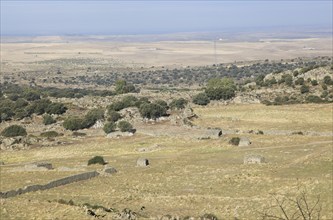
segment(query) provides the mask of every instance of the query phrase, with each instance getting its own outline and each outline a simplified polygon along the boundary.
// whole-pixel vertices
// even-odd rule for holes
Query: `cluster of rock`
[[[1,137],[0,135],[0,149],[3,150],[7,150],[24,149],[28,149],[30,145],[35,143],[39,142],[39,139],[34,137],[22,137],[24,136],[11,137],[5,138],[7,137]]]
[[[134,135],[134,133],[132,132],[128,132],[114,131],[116,132],[112,132],[106,135],[108,136],[105,137],[109,138],[113,138],[126,137],[130,137]]]
[[[182,110],[177,111],[179,112],[175,112],[169,117],[170,119],[171,124],[175,125],[184,126],[188,126],[192,127],[193,126],[191,122],[191,120],[198,117],[193,111],[193,109],[188,106],[187,106]]]

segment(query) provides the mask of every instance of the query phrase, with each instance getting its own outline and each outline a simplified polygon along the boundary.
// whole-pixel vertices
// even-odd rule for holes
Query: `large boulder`
[[[145,167],[149,166],[149,160],[145,158],[139,158],[137,161],[137,166],[140,167]]]
[[[239,142],[238,146],[242,147],[247,146],[249,146],[251,143],[249,139],[250,138],[245,137],[241,137]]]

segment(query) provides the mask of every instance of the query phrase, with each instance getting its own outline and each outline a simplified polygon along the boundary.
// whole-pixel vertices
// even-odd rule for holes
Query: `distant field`
[[[200,140],[184,138],[158,137],[135,134],[132,138],[108,139],[102,136],[87,138],[84,142],[67,146],[53,147],[20,151],[2,151],[0,157],[9,166],[1,166],[1,190],[22,186],[29,172],[13,174],[9,172],[15,164],[37,161],[50,161],[55,166],[84,167],[89,158],[96,155],[104,156],[111,166],[116,167],[119,172],[111,177],[100,177],[44,191],[26,194],[17,197],[1,200],[0,219],[48,219],[90,219],[81,208],[59,204],[53,201],[58,199],[73,200],[76,204],[90,203],[118,209],[129,208],[140,213],[140,207],[145,206],[145,215],[152,217],[168,214],[182,216],[198,216],[208,213],[213,213],[221,219],[256,219],[260,217],[259,212],[266,208],[273,201],[272,194],[282,195],[287,193],[292,199],[300,189],[306,189],[312,202],[315,196],[320,194],[322,207],[322,219],[333,219],[332,198],[332,153],[333,144],[331,136],[285,135],[272,135],[240,134],[224,135],[219,139]],[[246,105],[213,106],[202,108],[194,108],[194,112],[200,116],[193,122],[200,126],[220,127],[225,129],[311,131],[332,132],[332,105],[306,105],[280,106]],[[28,184],[41,182],[69,174],[65,172],[55,171],[30,173],[37,178]],[[259,165],[243,165],[243,157],[248,154],[260,154],[266,158],[267,163]],[[247,147],[235,147],[228,144],[229,139],[235,136],[248,136],[253,143]],[[134,167],[138,157],[147,157],[152,164],[147,168]],[[137,152],[138,148],[153,146],[158,145],[158,150],[150,152]],[[97,169],[102,167],[94,166],[85,169]],[[103,219],[112,219],[108,215]]]
[[[332,56],[332,38],[309,38],[305,39],[279,39],[251,42],[240,42],[216,41],[216,52],[214,49],[214,41],[171,41],[149,42],[93,42],[85,41],[73,43],[55,43],[51,41],[27,43],[1,43],[1,51],[2,63],[1,72],[26,70],[25,71],[41,69],[43,66],[35,64],[35,62],[64,59],[94,59],[91,65],[97,62],[100,66],[107,66],[115,68],[122,68],[126,67],[135,68],[139,68],[143,67],[148,68],[152,66],[159,67],[163,66],[170,67],[176,67],[210,65],[216,63],[227,63],[237,61],[266,60],[264,59],[276,60],[300,57]]]

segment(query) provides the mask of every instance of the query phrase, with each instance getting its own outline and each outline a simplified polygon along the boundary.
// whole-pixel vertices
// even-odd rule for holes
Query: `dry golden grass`
[[[31,161],[48,160],[56,166],[83,167],[91,156],[101,155],[120,172],[110,177],[100,177],[44,191],[26,194],[13,198],[1,200],[1,219],[88,219],[82,208],[59,204],[53,201],[58,199],[73,200],[76,204],[91,203],[119,209],[128,208],[138,212],[141,206],[145,206],[147,214],[152,217],[165,214],[199,216],[205,213],[213,213],[222,219],[232,219],[236,217],[243,219],[256,219],[261,215],[257,212],[267,207],[272,198],[271,194],[288,194],[292,197],[296,195],[299,187],[307,189],[310,196],[321,195],[322,211],[322,219],[333,219],[332,196],[332,137],[296,135],[285,136],[277,135],[247,135],[253,143],[248,147],[233,147],[228,144],[230,138],[237,135],[226,135],[216,140],[198,140],[185,138],[155,137],[137,134],[132,137],[116,139],[107,139],[103,137],[89,138],[83,143],[57,147],[36,149],[24,151],[2,151],[0,159],[8,163],[25,163]],[[201,125],[232,126],[232,121],[225,120],[221,117],[236,117],[240,119],[238,126],[243,129],[258,129],[262,130],[277,128],[285,130],[309,130],[309,123],[314,131],[331,131],[327,123],[332,122],[331,105],[264,106],[260,105],[234,105],[193,109],[202,117],[194,122]],[[268,163],[259,165],[243,165],[243,156],[250,153],[264,155]],[[20,178],[20,172],[15,176],[7,173],[6,168],[1,168],[1,175],[7,176],[1,188],[10,188],[12,182]],[[149,158],[151,166],[147,168],[136,167],[136,160],[139,156]],[[159,144],[158,150],[150,152],[138,152],[137,148],[153,146]],[[58,172],[50,171],[44,179],[57,178]],[[290,120],[300,120],[297,125]],[[24,182],[19,180],[15,187]],[[96,166],[86,169],[95,169],[100,167]],[[250,124],[256,120],[255,127]],[[105,219],[111,219],[109,214]]]
[[[332,104],[318,105],[315,104],[301,105],[267,106],[260,104],[254,105],[224,105],[204,107],[199,107],[195,108],[195,112],[198,114],[200,119],[195,122],[196,124],[204,126],[219,127],[226,129],[255,130],[278,130],[301,131],[309,131],[332,132],[333,116],[332,118],[333,112]]]

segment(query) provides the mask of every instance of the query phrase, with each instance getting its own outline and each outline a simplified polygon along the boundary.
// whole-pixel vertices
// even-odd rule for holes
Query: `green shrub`
[[[82,122],[82,128],[88,128],[92,126],[96,123],[97,120],[100,120],[104,118],[104,110],[100,109],[92,109],[86,114]]]
[[[17,125],[12,125],[4,129],[1,133],[2,136],[8,137],[25,136],[27,135],[26,129],[21,126]]]
[[[314,95],[310,95],[306,97],[306,101],[310,103],[322,103],[325,101],[323,100],[319,97]]]
[[[106,124],[105,122],[103,129],[106,134],[108,134],[114,131],[115,131],[116,127],[116,124],[113,122],[107,122]]]
[[[162,107],[167,110],[169,107],[166,101],[160,99],[153,102],[154,103],[161,106]]]
[[[108,117],[109,115],[108,120],[109,121],[114,122],[118,121],[121,117],[121,115],[117,112],[113,110],[109,111],[108,112]]]
[[[232,137],[232,139],[228,142],[231,144],[237,146],[239,145],[240,139],[239,137]]]
[[[225,100],[233,98],[235,95],[236,90],[236,86],[233,80],[228,78],[223,78],[221,79],[217,78],[213,78],[208,81],[206,90],[205,91],[210,100],[221,100],[221,99]]]
[[[125,103],[121,101],[116,101],[118,102],[115,102],[111,104],[107,107],[108,111],[113,111],[111,110],[115,111],[119,111],[125,108],[126,108],[126,107]]]
[[[67,107],[62,103],[52,103],[50,104],[46,107],[45,112],[49,114],[62,114],[66,112],[67,111]]]
[[[123,105],[124,103],[125,108],[135,106],[135,105],[138,100],[135,96],[131,95],[128,95],[122,98]]]
[[[171,109],[184,109],[186,104],[187,104],[187,100],[186,100],[183,98],[178,98],[180,99],[176,99],[172,100],[172,101],[169,106],[170,106]]]
[[[326,98],[328,95],[329,94],[328,91],[324,90],[326,91],[323,91],[320,97],[322,98]]]
[[[298,78],[295,82],[295,85],[304,85],[304,81],[305,83],[304,78],[300,77],[302,78]]]
[[[97,164],[105,165],[106,163],[104,160],[104,158],[100,156],[96,156],[92,158],[88,161],[88,165]]]
[[[325,76],[323,80],[324,84],[328,85],[332,85],[333,83],[331,76]]]
[[[34,113],[38,115],[44,114],[47,108],[52,102],[50,100],[46,99],[42,99],[34,101],[31,105],[28,106],[29,110],[28,112],[33,112],[30,114]]]
[[[39,135],[42,137],[48,138],[52,138],[60,136],[60,134],[58,132],[54,131],[46,131],[48,132],[43,132]]]
[[[23,108],[29,105],[29,104],[25,99],[21,98],[20,98],[16,100],[14,106],[14,108],[17,108],[15,109],[19,108]]]
[[[40,93],[39,93],[35,91],[30,91],[26,93],[25,94],[24,96],[26,100],[31,101],[39,100],[40,98]]]
[[[210,100],[206,93],[201,93],[197,94],[196,96],[194,96],[192,100],[193,102],[194,103],[198,105],[207,105],[210,101]]]
[[[142,117],[151,119],[155,119],[164,115],[166,115],[166,111],[167,111],[166,107],[164,107],[158,104],[154,103],[145,103],[140,106],[139,111]]]
[[[56,121],[51,115],[47,114],[46,114],[44,115],[43,116],[43,124],[45,125],[49,125],[55,123]]]
[[[83,120],[81,118],[75,117],[70,117],[66,119],[65,119],[63,123],[63,127],[68,130],[75,131],[83,128]]]
[[[133,127],[129,122],[125,121],[121,121],[117,123],[119,124],[117,125],[121,132],[131,132],[133,129]]]
[[[131,84],[129,84],[124,80],[118,80],[115,85],[115,92],[118,94],[122,94],[127,93],[134,92],[136,91],[135,87]]]
[[[29,117],[30,116],[28,112],[26,111],[24,110],[26,109],[19,109],[15,110],[15,113],[14,118],[20,120],[26,117]]]
[[[316,80],[311,80],[311,85],[314,86],[318,85],[318,81]]]
[[[7,107],[4,107],[0,108],[0,115],[1,121],[3,121],[10,120],[14,115],[15,114],[11,108]]]
[[[309,91],[309,87],[305,85],[302,85],[300,89],[301,94],[308,93]]]

